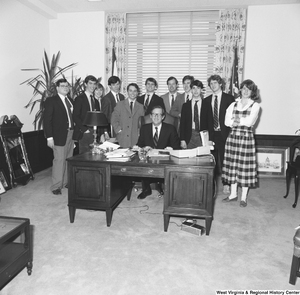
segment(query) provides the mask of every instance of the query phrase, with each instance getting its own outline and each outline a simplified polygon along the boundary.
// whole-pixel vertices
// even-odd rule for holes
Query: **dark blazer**
[[[108,93],[102,98],[101,103],[101,110],[106,116],[109,123],[111,123],[111,115],[116,105],[116,101],[114,96],[112,92],[111,91]],[[120,93],[118,93],[119,97],[120,102],[121,101],[125,99],[124,95]]]
[[[180,124],[180,140],[184,140],[187,145],[190,141],[192,133],[192,125],[193,121],[192,114],[192,100],[188,100],[187,102],[182,105],[181,115]],[[203,115],[203,99],[202,101],[200,113],[200,131],[204,130],[201,124],[201,118]]]
[[[74,132],[73,135],[73,139],[76,140],[80,140],[82,137],[84,132],[90,127],[83,125],[83,122],[88,111],[91,111],[89,101],[85,93],[86,92],[83,92],[75,98],[74,108],[73,113],[73,120],[75,124]],[[94,99],[95,105],[95,109],[100,112],[100,107],[98,99]]]
[[[200,125],[202,129],[200,130],[208,130],[209,132],[209,139],[214,142],[214,125],[213,118],[212,99],[213,94],[204,99],[202,104],[203,114],[200,118]],[[226,111],[230,104],[235,101],[233,96],[224,92],[222,92],[221,101],[219,111],[219,121],[222,137],[225,142],[230,131],[230,128],[228,127],[224,124],[225,120]]]
[[[165,111],[165,106],[162,98],[157,95],[154,93],[152,96],[151,100],[146,111],[145,110],[145,115],[146,115],[150,114],[153,108],[153,107],[157,106],[161,106]],[[138,97],[137,96],[137,101],[143,105],[144,105],[145,101],[145,98],[146,94],[143,95]]]
[[[156,148],[159,149],[163,149],[167,147],[171,147],[174,149],[180,149],[180,142],[175,126],[166,123],[162,123],[162,127],[160,133],[157,146]],[[140,147],[150,146],[150,147],[154,148],[153,136],[154,136],[153,132],[152,131],[152,123],[148,123],[150,124],[143,124],[140,130],[140,135],[137,144]]]
[[[45,102],[45,105],[43,121],[43,125],[45,137],[48,138],[53,137],[55,145],[60,146],[65,146],[68,132],[69,124],[67,111],[62,101],[58,94],[52,97],[48,97]],[[69,100],[72,104],[73,104],[73,100]]]

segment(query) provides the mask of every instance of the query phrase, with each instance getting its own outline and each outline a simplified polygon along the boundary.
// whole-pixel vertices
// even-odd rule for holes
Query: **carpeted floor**
[[[250,190],[247,208],[239,208],[239,202],[225,204],[220,201],[225,197],[219,190],[215,203],[214,218],[210,235],[197,236],[181,230],[180,225],[183,219],[172,217],[168,232],[163,232],[163,199],[157,197],[157,192],[143,200],[137,200],[135,191],[130,202],[125,199],[114,212],[111,227],[106,226],[105,212],[82,210],[77,210],[74,224],[69,223],[66,188],[62,195],[54,196],[49,190],[52,170],[48,169],[35,175],[35,180],[11,190],[1,196],[0,216],[29,217],[34,228],[34,250],[33,271],[30,277],[25,269],[0,291],[1,295],[80,295],[84,294],[95,295],[167,294],[182,295],[216,294],[217,290],[300,290],[300,278],[295,286],[289,284],[289,276],[293,250],[293,242],[294,228],[300,223],[300,203],[296,209],[291,208],[294,201],[294,188],[292,184],[289,198],[283,199],[285,191],[285,179],[260,179],[259,188]],[[198,224],[205,225],[204,220],[199,220]]]

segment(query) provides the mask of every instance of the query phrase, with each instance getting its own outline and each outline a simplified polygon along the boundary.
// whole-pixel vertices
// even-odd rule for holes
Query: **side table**
[[[32,244],[30,230],[30,220],[26,218],[22,218],[8,217],[0,216],[0,290],[10,281],[22,270],[27,267],[28,275],[31,275],[32,269]]]

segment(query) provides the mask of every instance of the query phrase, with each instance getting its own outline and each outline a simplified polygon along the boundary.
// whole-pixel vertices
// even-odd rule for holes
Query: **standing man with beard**
[[[213,94],[205,98],[203,102],[203,114],[201,118],[201,130],[209,130],[209,140],[215,143],[215,149],[213,153],[215,157],[216,161],[216,174],[219,166],[222,170],[223,165],[226,140],[231,129],[225,125],[225,119],[226,111],[229,106],[234,100],[233,96],[224,92],[223,93],[224,83],[222,79],[219,75],[213,75],[208,78],[208,86],[212,89]],[[228,183],[223,182],[223,194],[230,194],[230,188]]]

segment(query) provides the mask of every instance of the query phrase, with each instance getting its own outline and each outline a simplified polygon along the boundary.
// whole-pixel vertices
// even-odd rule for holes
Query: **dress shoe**
[[[247,206],[247,202],[242,200],[240,202],[240,207],[246,207]]]
[[[230,194],[230,189],[229,185],[224,185],[223,188],[223,194]]]
[[[61,189],[59,188],[56,189],[51,192],[55,195],[57,195],[61,194]]]
[[[221,201],[225,203],[226,203],[234,201],[237,201],[238,199],[238,197],[232,198],[231,199],[228,197],[226,197],[226,198]]]
[[[143,191],[139,194],[137,198],[140,199],[144,199],[148,196],[152,194],[152,191],[150,190],[145,190]]]
[[[68,184],[67,184],[63,187],[68,188]]]

